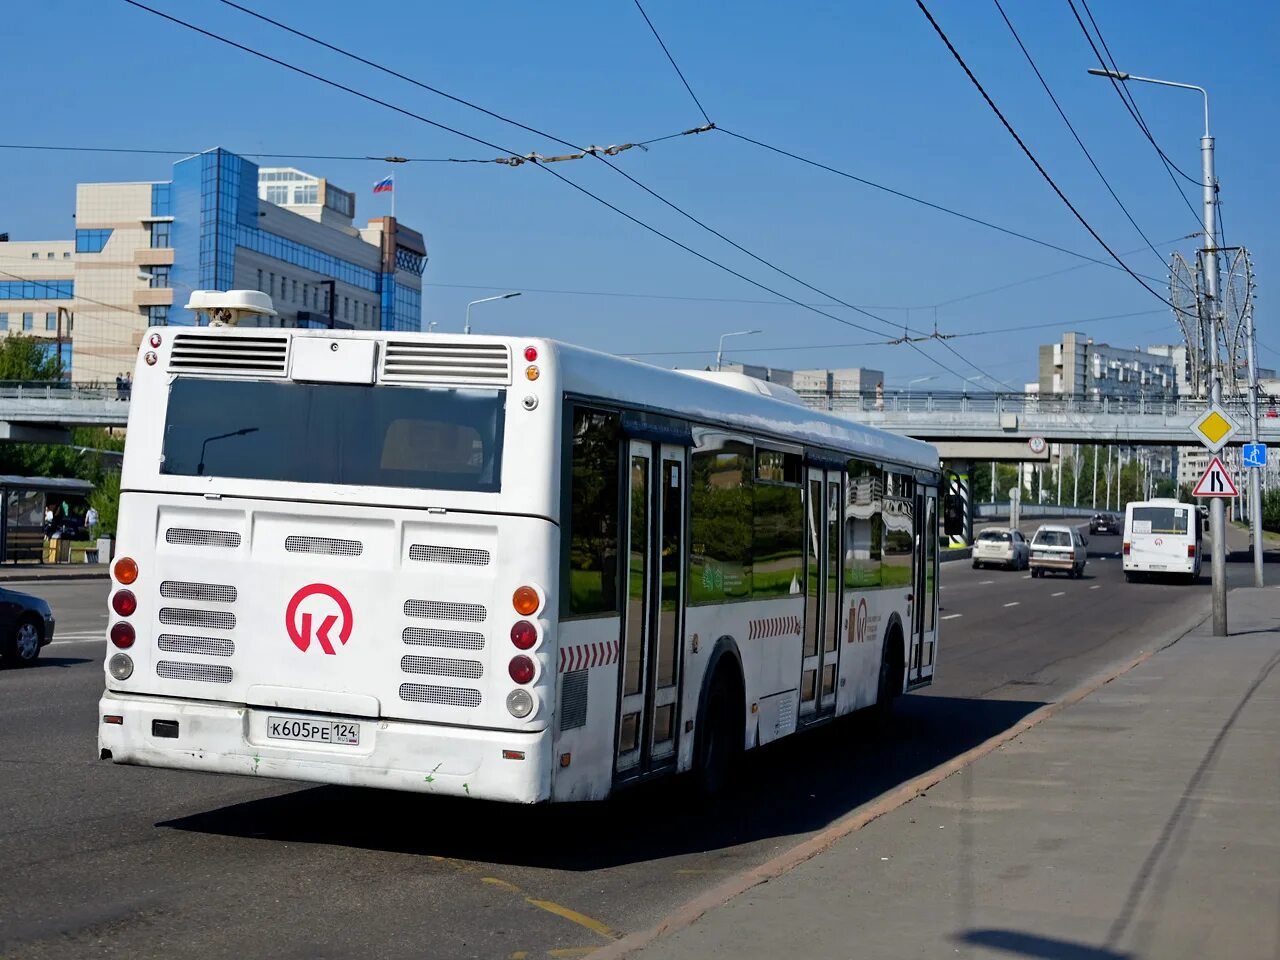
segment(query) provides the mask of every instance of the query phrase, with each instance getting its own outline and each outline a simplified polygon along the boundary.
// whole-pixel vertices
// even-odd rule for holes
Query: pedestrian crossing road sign
[[[1213,454],[1219,452],[1239,429],[1239,424],[1234,420],[1219,406],[1213,405],[1190,426],[1193,433]]]
[[[1242,457],[1243,466],[1251,468],[1263,468],[1267,466],[1267,445],[1262,443],[1243,444]]]
[[[1206,471],[1193,491],[1193,497],[1237,497],[1239,493],[1229,474],[1219,458],[1215,456],[1211,461]]]

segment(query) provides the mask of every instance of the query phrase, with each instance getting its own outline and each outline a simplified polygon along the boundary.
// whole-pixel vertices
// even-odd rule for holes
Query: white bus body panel
[[[1202,521],[1195,506],[1171,500],[1142,501],[1126,504],[1122,543],[1128,544],[1129,550],[1123,557],[1123,570],[1127,573],[1147,573],[1199,575],[1201,568],[1203,539],[1196,534]],[[1161,508],[1184,512],[1186,516],[1187,533],[1183,534],[1141,528],[1141,522],[1135,526],[1134,511],[1142,508]],[[1188,555],[1188,547],[1195,547],[1194,555]]]

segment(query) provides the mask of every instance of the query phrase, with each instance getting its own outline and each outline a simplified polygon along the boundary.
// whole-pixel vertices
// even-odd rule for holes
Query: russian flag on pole
[[[393,192],[394,187],[393,176],[388,176],[374,183],[373,189],[373,193]]]

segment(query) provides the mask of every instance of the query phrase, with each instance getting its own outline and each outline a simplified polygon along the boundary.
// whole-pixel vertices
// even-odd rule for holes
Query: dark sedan
[[[1116,516],[1108,514],[1099,514],[1092,517],[1089,524],[1090,535],[1104,534],[1117,535],[1121,533],[1120,522]]]
[[[0,658],[6,666],[25,666],[35,662],[42,648],[53,640],[55,621],[49,604],[38,597],[0,587]]]

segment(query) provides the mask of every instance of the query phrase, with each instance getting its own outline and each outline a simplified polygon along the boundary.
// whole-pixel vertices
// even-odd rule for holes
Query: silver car
[[[1039,527],[1031,542],[1030,567],[1032,577],[1042,577],[1048,571],[1066,572],[1072,578],[1082,577],[1087,563],[1087,540],[1073,527],[1061,524],[1046,524]]]
[[[1028,542],[1021,532],[1017,530],[991,528],[980,532],[973,545],[972,558],[974,569],[991,565],[998,565],[1008,569],[1018,570],[1025,569],[1029,562],[1030,548]]]

